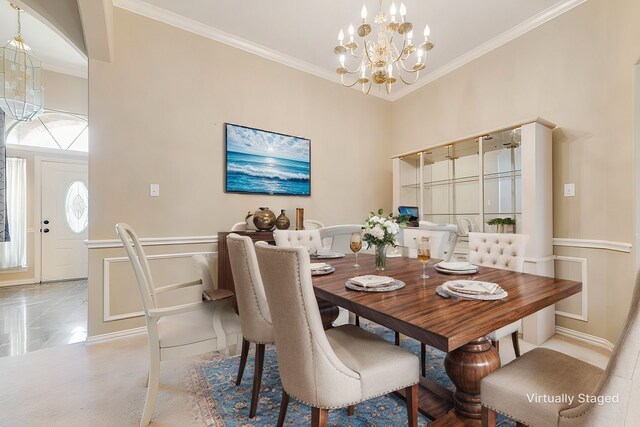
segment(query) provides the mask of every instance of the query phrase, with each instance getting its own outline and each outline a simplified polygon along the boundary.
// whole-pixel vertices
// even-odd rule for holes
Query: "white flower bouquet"
[[[379,209],[376,215],[372,211],[364,225],[363,241],[367,243],[367,247],[389,245],[396,246],[396,236],[399,231],[399,226],[397,222],[397,218],[391,214],[387,216],[383,216],[383,209]]]

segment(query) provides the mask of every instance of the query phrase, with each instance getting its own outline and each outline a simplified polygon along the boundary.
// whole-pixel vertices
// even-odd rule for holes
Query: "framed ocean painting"
[[[225,127],[226,145],[226,171],[225,192],[278,195],[310,196],[310,140],[303,138],[226,123]]]

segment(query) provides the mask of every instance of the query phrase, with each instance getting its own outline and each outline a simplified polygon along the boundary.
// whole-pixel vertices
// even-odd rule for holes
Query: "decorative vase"
[[[375,266],[376,270],[382,271],[385,270],[386,266],[386,253],[387,245],[382,244],[380,245],[376,245],[375,250]]]
[[[283,210],[282,208],[280,214],[276,219],[275,227],[280,230],[285,230],[289,228],[290,226],[290,221],[288,217],[286,217],[284,208]]]
[[[259,210],[254,213],[253,218],[253,222],[256,228],[261,231],[269,231],[273,229],[276,221],[276,217],[274,213],[267,207],[260,207]]]
[[[304,208],[296,208],[296,230],[304,230]]]

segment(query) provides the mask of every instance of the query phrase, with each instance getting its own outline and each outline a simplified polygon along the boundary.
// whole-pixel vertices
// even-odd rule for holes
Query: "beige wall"
[[[554,237],[634,242],[633,67],[640,57],[640,27],[636,24],[640,11],[640,3],[634,0],[590,0],[582,5],[397,101],[392,105],[392,153],[401,153],[441,143],[519,121],[540,116],[557,124],[558,128],[553,132],[554,214]],[[588,322],[558,317],[559,325],[614,341],[626,316],[635,270],[634,255],[602,250],[557,249],[557,254],[588,258],[590,297]],[[562,185],[575,182],[577,195],[573,198],[562,198]]]
[[[45,108],[84,115],[86,116],[88,112],[88,83],[87,79],[59,73],[48,70],[44,70],[42,74],[44,93]]]
[[[371,209],[391,208],[390,102],[363,95],[330,82],[210,40],[116,8],[114,12],[114,57],[111,63],[90,59],[89,69],[90,165],[90,240],[116,238],[114,224],[126,220],[144,237],[199,236],[213,235],[244,219],[245,212],[269,205],[274,211],[285,208],[292,220],[296,206],[305,208],[305,218],[322,220],[327,224],[362,222]],[[223,192],[224,144],[223,130],[225,121],[305,137],[311,139],[312,174],[312,196],[308,198],[227,194]],[[92,248],[89,253],[89,336],[99,335],[142,324],[141,320],[102,322],[103,258],[114,251]],[[160,198],[149,198],[149,183],[160,183]]]

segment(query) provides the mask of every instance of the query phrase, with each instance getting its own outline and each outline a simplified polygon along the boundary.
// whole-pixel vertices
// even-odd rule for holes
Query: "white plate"
[[[446,285],[450,282],[446,282],[441,285],[437,287],[436,291],[439,295],[444,297],[451,296],[461,299],[476,300],[497,300],[502,299],[508,296],[507,292],[500,288],[500,291],[494,294],[482,294],[474,295],[456,292]]]
[[[336,269],[330,266],[327,268],[315,270],[311,270],[311,275],[313,276],[317,276],[329,274],[334,272],[335,270]]]
[[[329,253],[325,254],[316,254],[312,256],[312,258],[319,259],[328,259],[341,258],[345,256],[345,254],[343,253]]]
[[[350,289],[363,292],[385,292],[400,289],[405,286],[404,282],[397,280],[387,285],[380,286],[374,287],[363,287],[356,284],[348,280],[345,282],[345,286]]]
[[[466,275],[475,274],[478,272],[478,268],[477,268],[473,270],[450,270],[442,268],[441,268],[436,265],[435,268],[438,272],[445,274],[458,275]]]

